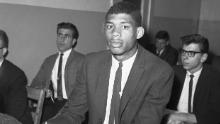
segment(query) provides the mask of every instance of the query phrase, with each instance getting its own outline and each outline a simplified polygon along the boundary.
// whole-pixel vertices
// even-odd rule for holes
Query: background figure
[[[155,37],[156,41],[156,55],[157,55],[162,59],[169,63],[172,66],[177,64],[178,58],[178,51],[170,45],[169,41],[170,39],[170,37],[167,31],[161,30],[162,31],[158,31]]]
[[[107,40],[108,50],[92,53],[87,55],[81,72],[77,78],[77,88],[72,93],[70,98],[64,108],[53,118],[46,123],[51,124],[80,124],[84,117],[84,113],[89,109],[89,124],[159,124],[161,120],[164,110],[169,98],[174,75],[171,67],[166,63],[148,51],[145,50],[142,46],[138,44],[137,39],[141,38],[144,33],[144,29],[141,25],[141,15],[139,9],[134,4],[127,2],[120,2],[113,5],[106,14],[104,27],[105,35]]]
[[[29,108],[28,109],[27,98],[27,93],[26,88],[27,80],[25,75],[24,72],[15,65],[9,61],[5,58],[7,56],[8,52],[8,48],[9,40],[7,34],[2,30],[0,30],[0,113],[8,114],[9,115],[14,117],[18,120],[24,124],[31,124],[33,123]]]
[[[204,64],[207,59],[208,55],[209,47],[208,39],[198,34],[191,34],[193,35],[188,35],[181,38],[183,45],[182,44],[181,57],[182,65],[174,67],[175,73],[175,78],[172,92],[171,99],[168,105],[168,109],[177,110],[177,112],[171,112],[168,121],[169,124],[185,123],[208,124],[220,124],[220,117],[219,119],[220,111],[220,73],[215,69],[208,65]]]
[[[41,66],[40,70],[39,71],[33,81],[31,85],[33,87],[44,88],[48,89],[46,94],[48,98],[46,99],[45,99],[42,116],[42,121],[48,120],[50,118],[57,114],[57,113],[63,106],[69,97],[71,92],[74,90],[76,82],[76,76],[78,71],[82,64],[82,61],[84,57],[82,54],[77,52],[73,49],[77,43],[77,42],[79,35],[78,31],[75,25],[68,23],[62,22],[57,25],[57,38],[56,42],[58,50],[58,52],[46,58]]]

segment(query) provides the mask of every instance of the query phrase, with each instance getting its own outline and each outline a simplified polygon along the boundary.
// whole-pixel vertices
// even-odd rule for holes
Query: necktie
[[[62,100],[63,99],[62,90],[62,65],[63,53],[60,54],[58,69],[57,82],[57,96],[58,100]]]
[[[122,61],[121,63],[120,61],[119,66],[116,72],[114,83],[113,89],[113,93],[111,101],[110,115],[109,118],[109,124],[114,124],[114,120],[115,120],[115,124],[119,124],[119,112],[120,100],[120,96],[119,92],[121,91],[121,86],[122,70]]]
[[[192,92],[193,80],[194,75],[190,75],[189,89],[188,100],[188,113],[192,113],[191,102],[192,97],[191,99],[192,96]]]

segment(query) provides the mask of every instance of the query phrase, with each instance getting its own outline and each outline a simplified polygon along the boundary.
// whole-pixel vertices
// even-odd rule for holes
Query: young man
[[[45,121],[57,114],[58,111],[63,107],[70,95],[70,93],[75,89],[77,71],[79,71],[81,64],[82,66],[82,61],[84,58],[84,56],[73,49],[76,46],[79,35],[78,31],[76,27],[76,26],[71,23],[67,23],[63,22],[57,25],[57,38],[56,42],[58,50],[58,52],[46,58],[41,67],[39,71],[33,81],[31,85],[33,87],[44,88],[48,89],[47,96],[48,98],[45,100],[44,105],[42,116],[42,121]]]
[[[9,42],[8,37],[5,31],[1,30],[0,31],[0,113],[6,114],[14,117],[23,124],[31,124],[33,123],[30,111],[28,107],[26,85],[27,83],[27,79],[23,71],[5,58],[7,56],[8,50],[8,46]],[[12,120],[10,121],[12,122],[17,123]],[[0,120],[0,122],[4,123],[4,122]]]
[[[183,43],[182,47],[181,56],[182,66],[177,66],[174,68],[175,72],[175,77],[174,84],[172,92],[171,99],[168,105],[168,109],[178,110],[171,113],[168,120],[168,124],[196,123],[197,124],[220,124],[220,117],[219,119],[220,112],[220,82],[220,73],[216,70],[207,65],[204,64],[208,56],[209,46],[208,39],[198,34],[193,34],[182,37],[182,43]]]
[[[162,31],[158,31],[155,37],[156,43],[156,55],[157,55],[162,59],[169,63],[172,66],[176,65],[178,60],[178,51],[170,45],[170,42],[169,44],[170,37],[167,31],[161,30]]]
[[[80,124],[84,117],[85,111],[89,110],[89,124],[159,124],[162,117],[163,111],[169,99],[174,74],[170,66],[146,50],[137,43],[137,39],[141,38],[145,31],[141,25],[141,17],[139,9],[131,3],[127,2],[120,2],[113,5],[107,13],[105,19],[105,34],[109,50],[89,54],[86,57],[82,71],[77,79],[77,90],[74,90],[71,97],[68,102],[58,115],[48,121],[48,124]]]

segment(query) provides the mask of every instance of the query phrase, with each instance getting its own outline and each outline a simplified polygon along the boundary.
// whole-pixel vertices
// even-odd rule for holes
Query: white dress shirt
[[[186,74],[184,83],[180,98],[177,108],[177,109],[179,112],[183,112],[188,113],[188,97],[189,89],[190,75],[192,75],[191,73],[187,71],[187,74]],[[194,73],[193,76],[194,74],[193,81],[192,93],[191,102],[191,109],[193,110],[194,95],[198,80],[202,70],[202,67],[201,69]]]
[[[117,70],[119,66],[119,61],[117,61],[112,55],[112,66],[111,66],[109,82],[108,91],[107,101],[106,112],[105,117],[104,124],[108,124],[109,120],[111,105],[111,101],[113,92],[113,88],[115,76]],[[120,97],[122,96],[124,87],[125,87],[130,71],[132,67],[137,54],[137,51],[132,57],[122,62],[122,71],[121,88]]]
[[[72,50],[73,49],[70,49],[68,50],[63,53],[62,68],[62,91],[63,97],[64,99],[68,99],[65,86],[65,68],[67,60]],[[58,67],[59,63],[60,53],[59,54],[54,65],[54,69],[53,67],[51,78],[53,83],[54,94],[54,97],[57,98],[57,81]]]

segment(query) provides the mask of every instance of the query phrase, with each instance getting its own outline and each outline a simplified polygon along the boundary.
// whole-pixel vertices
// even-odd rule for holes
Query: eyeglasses
[[[59,38],[70,39],[72,36],[73,35],[67,34],[58,33],[57,36]]]
[[[202,53],[204,52],[192,51],[187,51],[183,49],[180,50],[182,51],[180,51],[182,55],[185,55],[189,57],[193,57],[197,54]]]

